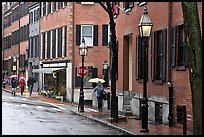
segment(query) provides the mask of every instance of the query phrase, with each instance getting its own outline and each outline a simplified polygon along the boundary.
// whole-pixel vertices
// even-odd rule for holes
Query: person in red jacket
[[[23,95],[24,90],[25,86],[26,86],[25,81],[23,77],[21,77],[19,82],[19,86],[21,91],[21,95]]]

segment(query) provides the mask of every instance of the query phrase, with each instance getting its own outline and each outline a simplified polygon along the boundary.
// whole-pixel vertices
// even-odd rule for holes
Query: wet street
[[[2,135],[119,135],[123,134],[107,127],[104,127],[83,117],[73,114],[69,109],[65,109],[55,106],[51,104],[47,104],[42,102],[19,96],[12,96],[9,92],[2,91]]]

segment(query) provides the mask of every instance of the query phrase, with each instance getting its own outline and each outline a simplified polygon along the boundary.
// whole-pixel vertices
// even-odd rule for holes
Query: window
[[[62,32],[62,56],[65,57],[66,57],[66,32],[67,26],[63,26],[62,29],[63,27]]]
[[[47,14],[50,14],[51,12],[51,2],[48,2],[47,5]]]
[[[29,23],[33,23],[33,12],[30,12],[29,15]]]
[[[98,25],[76,25],[76,46],[79,46],[82,41],[82,38],[84,38],[87,45],[88,46],[98,46]]]
[[[51,34],[51,31],[48,31],[47,34],[47,57],[49,60],[50,56],[50,48],[51,44],[50,46],[51,36],[50,38]]]
[[[184,29],[184,25],[180,25],[178,26],[172,27],[172,35],[171,52],[171,66],[182,66],[186,67],[187,65],[187,35],[185,33]]]
[[[45,16],[46,14],[46,2],[42,2],[42,14],[40,15]]]
[[[42,45],[41,43],[42,47],[41,45],[42,50],[40,51],[42,51],[41,54],[41,59],[45,59],[45,33],[44,31],[41,35],[41,39]]]
[[[52,30],[52,58],[55,58],[56,56],[56,29]]]
[[[58,49],[57,47],[58,51],[58,57],[62,57],[62,27],[58,28]]]
[[[134,6],[134,2],[123,2],[123,8],[125,12],[127,12],[131,11],[131,10]]]
[[[142,40],[140,36],[139,35],[136,39],[136,77],[137,81],[139,79],[143,79],[144,75],[144,71],[143,73],[144,67],[144,62],[143,64],[144,60],[144,46],[142,46]]]
[[[56,10],[56,2],[52,2],[52,12],[55,12]]]
[[[167,30],[165,29],[166,30],[161,30],[157,31],[152,34],[151,57],[151,76],[152,80],[158,80],[165,81],[166,79],[166,40]]]
[[[84,38],[87,45],[88,46],[92,46],[93,44],[93,26],[91,25],[82,25],[81,28],[82,32],[81,30],[81,41],[82,43],[82,38]]]

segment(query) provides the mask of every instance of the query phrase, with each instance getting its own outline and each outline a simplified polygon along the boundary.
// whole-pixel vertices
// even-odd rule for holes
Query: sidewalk
[[[69,102],[64,101],[60,101],[53,98],[49,98],[45,96],[39,95],[38,96],[37,92],[33,92],[33,94],[31,97],[32,99],[39,100],[45,102],[53,103],[58,104],[63,104],[68,107],[71,106],[76,108],[71,111],[78,115],[85,117],[88,119],[92,120],[102,125],[107,126],[114,129],[118,130],[125,133],[125,134],[136,135],[183,135],[183,130],[182,128],[174,127],[170,127],[167,125],[161,124],[157,124],[153,122],[149,121],[148,122],[148,126],[149,132],[144,132],[146,133],[140,132],[141,126],[141,120],[140,120],[135,116],[125,116],[127,120],[126,122],[111,123],[106,119],[110,118],[110,110],[104,109],[103,108],[103,112],[97,112],[97,110],[96,108],[92,108],[88,106],[85,106],[85,112],[81,112],[77,111],[78,104],[74,104]],[[11,88],[8,86],[5,87],[7,88],[3,89],[8,92],[11,92]],[[30,97],[28,92],[27,92],[22,96],[26,97]],[[188,130],[187,135],[192,135],[192,132],[189,132]],[[17,95],[21,96],[19,92],[20,91],[17,91]]]

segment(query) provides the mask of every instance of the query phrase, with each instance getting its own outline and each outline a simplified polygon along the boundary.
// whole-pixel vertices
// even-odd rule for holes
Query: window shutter
[[[187,55],[187,36],[184,30],[184,43],[183,41],[184,47],[184,65],[186,68],[188,64]]]
[[[45,32],[43,32],[42,35],[42,59],[45,59]]]
[[[98,46],[98,25],[94,25],[94,31],[93,42],[93,46]]]
[[[64,29],[64,36],[65,34],[64,39],[64,55],[66,58],[67,45],[67,26],[65,26]]]
[[[155,71],[154,73],[155,69],[154,71],[155,64],[154,60],[155,62],[154,50],[155,44],[154,39],[155,41],[154,37],[155,39],[154,35],[155,37],[155,32],[153,32],[151,38],[151,80],[155,80]]]
[[[136,39],[136,80],[137,80],[140,78],[138,77],[139,73],[139,55],[138,57],[139,54],[138,49],[139,49],[138,45],[139,47],[139,37],[140,39],[139,35]]]
[[[102,46],[108,46],[108,25],[107,24],[103,24],[102,27]]]
[[[161,72],[162,76],[161,74],[161,79],[162,81],[166,81],[166,45],[167,33],[167,29],[166,29],[162,31],[162,60],[161,64],[162,64]]]
[[[175,65],[175,63],[176,59],[175,61],[176,57],[176,27],[173,27],[172,30],[172,37],[171,50],[171,66],[174,67]]]
[[[80,87],[81,85],[81,78],[82,77],[78,76],[77,72],[78,68],[76,66],[75,71],[75,87]]]
[[[81,25],[76,25],[76,46],[79,46],[80,45],[81,37]]]
[[[98,76],[97,68],[92,68],[92,78],[97,78]],[[92,83],[92,85],[93,87],[97,86],[97,83]]]

